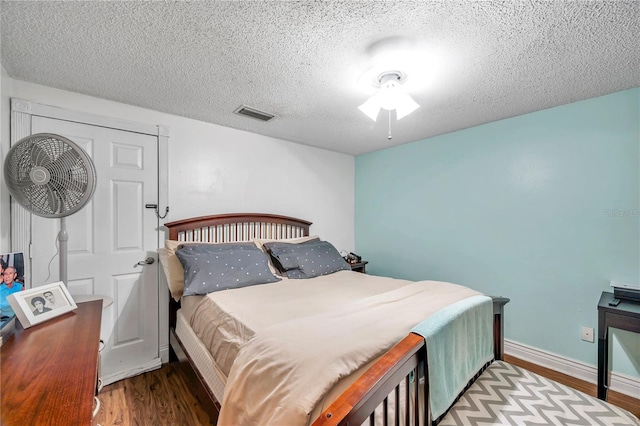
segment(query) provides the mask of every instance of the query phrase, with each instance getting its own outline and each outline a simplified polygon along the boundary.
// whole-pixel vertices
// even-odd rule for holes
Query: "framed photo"
[[[7,299],[13,310],[17,318],[25,329],[37,324],[41,323],[71,311],[77,309],[77,305],[71,296],[63,282],[62,281],[44,285],[9,295]]]
[[[4,321],[16,317],[6,297],[10,294],[22,291],[27,287],[24,278],[24,254],[21,252],[8,253],[0,254],[0,315],[4,325]]]

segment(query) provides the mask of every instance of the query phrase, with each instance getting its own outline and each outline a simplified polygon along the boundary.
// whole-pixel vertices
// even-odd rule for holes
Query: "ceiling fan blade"
[[[48,165],[53,161],[49,155],[40,145],[36,144],[32,144],[31,146],[30,155],[31,161],[33,165],[44,166]]]

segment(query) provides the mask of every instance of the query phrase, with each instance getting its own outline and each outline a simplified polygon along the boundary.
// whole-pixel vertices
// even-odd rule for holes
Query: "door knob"
[[[155,258],[150,256],[143,261],[139,261],[136,265],[136,266],[138,265],[143,266],[152,264],[155,262]]]

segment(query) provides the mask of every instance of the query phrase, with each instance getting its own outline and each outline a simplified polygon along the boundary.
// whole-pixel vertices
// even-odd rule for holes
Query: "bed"
[[[326,242],[309,234],[310,222],[285,216],[261,214],[227,214],[188,219],[166,224],[169,238],[159,255],[170,286],[170,344],[175,357],[187,360],[193,371],[196,392],[217,424],[290,424],[294,425],[361,424],[366,421],[373,424],[430,424],[432,420],[446,424],[456,405],[464,404],[464,390],[486,371],[492,371],[502,357],[502,316],[506,298],[489,298],[467,287],[432,281],[413,282],[360,274],[343,265],[328,273],[310,274],[309,263],[288,269],[292,256],[312,247],[327,248]],[[185,295],[193,285],[211,287],[217,280],[203,279],[202,259],[217,259],[218,251],[239,253],[235,243],[246,242],[255,246],[242,245],[242,255],[253,256],[257,248],[276,280],[269,282],[195,295]],[[462,331],[442,333],[442,324],[463,323]],[[465,343],[449,353],[452,340]],[[449,377],[446,372],[464,370],[460,377]],[[180,254],[179,273],[168,264],[176,265],[178,250]],[[193,269],[190,259],[198,259],[199,270]],[[198,278],[187,284],[191,272]],[[173,282],[183,278],[182,289]],[[457,366],[437,364],[443,360]]]
[[[287,269],[288,256],[310,247],[327,247],[317,236],[309,236],[310,222],[285,216],[262,214],[227,214],[188,219],[166,224],[169,239],[159,255],[170,287],[170,340],[173,351],[187,359],[197,380],[196,392],[218,424],[362,425],[411,424],[417,425],[544,424],[605,424],[640,425],[639,420],[626,411],[501,361],[503,352],[503,310],[508,298],[488,297],[460,285],[430,281],[413,282],[360,274],[343,265],[319,276],[299,277],[309,269]],[[276,281],[185,296],[188,276],[192,271],[189,255],[203,263],[202,253],[219,255],[216,250],[237,250],[234,244],[247,241],[251,252],[235,252],[247,255],[259,252]],[[207,268],[197,272],[196,285],[210,287],[221,280],[201,279]],[[175,250],[182,251],[178,267]]]

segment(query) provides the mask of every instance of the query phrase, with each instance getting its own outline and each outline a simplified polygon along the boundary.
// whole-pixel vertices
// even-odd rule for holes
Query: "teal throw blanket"
[[[492,326],[493,306],[491,297],[479,295],[464,299],[440,310],[416,326],[411,331],[423,336],[426,340],[429,387],[429,399],[432,420],[436,419],[446,411],[469,381],[482,366],[493,359],[493,330]]]

